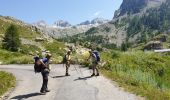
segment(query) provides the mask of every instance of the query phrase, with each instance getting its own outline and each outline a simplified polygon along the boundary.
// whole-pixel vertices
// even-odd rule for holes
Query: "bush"
[[[11,88],[15,86],[16,80],[14,76],[13,75],[3,71],[0,71],[0,96],[1,96]]]

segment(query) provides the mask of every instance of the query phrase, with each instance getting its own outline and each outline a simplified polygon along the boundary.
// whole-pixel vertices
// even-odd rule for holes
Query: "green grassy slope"
[[[23,22],[19,20],[9,17],[0,16],[0,55],[1,55],[0,59],[0,63],[5,64],[26,64],[33,63],[33,57],[29,55],[30,53],[35,54],[35,51],[39,51],[40,52],[45,49],[50,51],[52,54],[53,55],[54,63],[61,61],[61,56],[59,60],[59,56],[63,54],[64,52],[64,43],[62,43],[52,39],[53,40],[49,42],[49,40],[44,37],[36,27],[26,24]],[[22,39],[22,44],[19,52],[12,52],[5,50],[2,49],[2,46],[1,46],[4,35],[7,29],[11,24],[13,24],[17,26],[20,36],[21,41]],[[42,38],[45,40],[36,41],[36,38]]]
[[[113,52],[106,53],[102,53],[102,59],[106,61],[107,62],[105,66],[102,69],[103,73],[108,77],[121,84],[119,85],[122,86],[126,88],[127,90],[132,91],[137,94],[144,96],[148,99],[151,100],[169,100],[170,98],[170,66],[169,68],[170,62],[170,57],[164,54],[159,54],[151,52],[143,52],[139,51],[135,52],[126,52],[124,53],[116,51],[111,51]]]

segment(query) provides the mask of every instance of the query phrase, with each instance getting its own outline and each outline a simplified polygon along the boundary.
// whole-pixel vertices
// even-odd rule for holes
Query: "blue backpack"
[[[100,62],[100,55],[98,51],[93,51],[93,54],[95,54],[97,62]]]

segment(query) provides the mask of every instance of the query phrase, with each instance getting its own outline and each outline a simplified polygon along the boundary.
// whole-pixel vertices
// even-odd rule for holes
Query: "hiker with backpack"
[[[71,53],[71,50],[69,50],[65,56],[64,54],[63,61],[63,65],[64,63],[66,67],[66,71],[65,76],[70,76],[70,74],[68,72],[70,66],[71,60],[71,55],[70,57]]]
[[[49,63],[51,56],[51,54],[47,54],[45,58],[40,59],[39,57],[34,57],[35,61],[34,69],[36,73],[37,73],[41,72],[43,79],[43,83],[40,91],[42,94],[46,94],[46,92],[50,92],[48,89],[48,82],[49,70],[48,65],[49,67]]]
[[[91,77],[95,76],[95,69],[96,71],[96,76],[99,76],[99,72],[98,65],[100,61],[100,56],[98,51],[89,51],[90,55],[88,59],[87,59],[88,61],[91,57],[92,67],[93,72],[91,76]]]

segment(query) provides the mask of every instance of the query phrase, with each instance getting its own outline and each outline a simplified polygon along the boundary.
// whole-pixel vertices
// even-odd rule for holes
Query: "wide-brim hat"
[[[49,52],[48,54],[47,52],[46,57],[52,57],[52,56]]]

